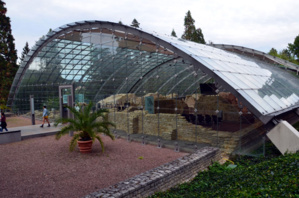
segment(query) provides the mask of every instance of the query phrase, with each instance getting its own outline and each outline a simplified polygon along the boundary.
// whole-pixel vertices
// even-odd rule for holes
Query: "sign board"
[[[75,94],[75,101],[81,103],[85,102],[84,101],[84,94]]]
[[[149,111],[148,112],[148,113],[153,114],[154,114],[154,97],[152,96],[147,96],[149,97],[145,97],[145,110]]]
[[[68,99],[68,95],[63,95],[63,104],[67,104],[68,100],[67,97]]]

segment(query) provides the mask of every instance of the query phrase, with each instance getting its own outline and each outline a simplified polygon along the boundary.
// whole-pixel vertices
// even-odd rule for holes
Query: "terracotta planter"
[[[89,141],[76,141],[78,142],[78,146],[81,153],[90,153],[92,149],[92,145],[93,141],[91,140],[87,140]]]

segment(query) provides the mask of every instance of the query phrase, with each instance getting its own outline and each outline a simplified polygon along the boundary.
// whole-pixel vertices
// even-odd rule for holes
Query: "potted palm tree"
[[[86,106],[82,106],[78,111],[76,108],[68,106],[66,107],[74,114],[73,118],[60,118],[56,120],[54,125],[56,126],[60,123],[67,123],[60,131],[56,133],[56,139],[58,140],[64,135],[71,131],[74,131],[74,134],[71,140],[69,150],[73,151],[77,143],[81,153],[87,153],[91,152],[92,144],[96,139],[99,141],[103,152],[104,152],[104,144],[101,138],[98,134],[102,133],[107,135],[114,141],[114,137],[109,128],[111,126],[115,126],[114,123],[108,121],[108,113],[107,115],[108,110],[103,109],[93,112],[91,110],[94,104],[90,103]]]

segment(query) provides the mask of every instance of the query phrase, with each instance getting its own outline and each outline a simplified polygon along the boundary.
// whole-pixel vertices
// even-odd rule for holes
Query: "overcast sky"
[[[54,29],[65,24],[78,21],[89,20],[98,20],[116,22],[121,21],[129,26],[135,17],[140,24],[141,28],[155,31],[161,34],[170,34],[173,28],[179,37],[183,34],[184,28],[184,18],[188,10],[190,10],[197,28],[201,28],[203,32],[206,42],[211,41],[217,44],[230,44],[243,46],[266,52],[267,52],[273,47],[279,51],[287,47],[287,43],[293,43],[296,36],[299,35],[299,0],[252,0],[248,1],[234,0],[123,0],[4,0],[8,11],[6,15],[11,18],[12,31],[19,57],[27,40],[31,48],[39,38],[47,33],[50,28]]]

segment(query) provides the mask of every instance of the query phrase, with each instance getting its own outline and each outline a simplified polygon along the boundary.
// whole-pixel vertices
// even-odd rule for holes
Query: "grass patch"
[[[299,130],[299,122],[298,122],[294,124],[293,126],[298,132]]]

